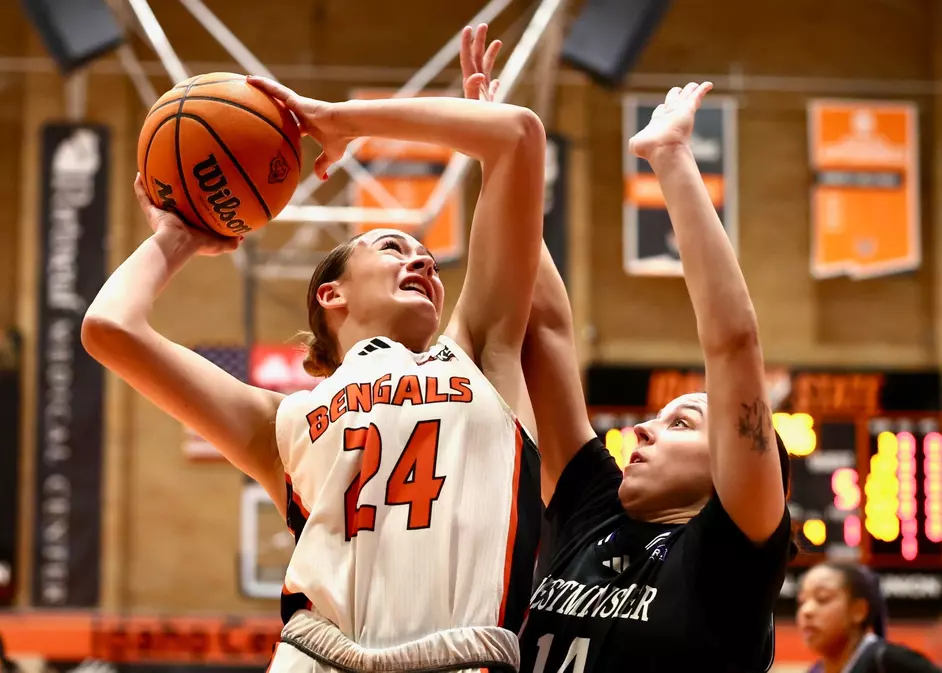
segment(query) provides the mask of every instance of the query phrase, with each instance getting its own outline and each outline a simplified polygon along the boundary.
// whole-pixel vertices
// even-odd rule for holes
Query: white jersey
[[[353,640],[367,648],[393,647],[437,631],[462,626],[503,626],[515,631],[521,627],[530,593],[540,524],[539,465],[535,447],[513,414],[467,354],[445,336],[426,353],[416,354],[391,339],[377,337],[356,343],[334,374],[312,389],[285,397],[276,416],[277,445],[287,474],[289,507],[288,524],[298,540],[286,574],[282,611],[285,621],[297,610],[312,606]]]

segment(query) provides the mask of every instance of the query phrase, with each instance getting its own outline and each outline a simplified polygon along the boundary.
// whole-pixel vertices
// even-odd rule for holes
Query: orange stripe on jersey
[[[517,529],[517,500],[520,476],[522,452],[523,448],[523,428],[516,421],[515,436],[515,449],[513,480],[513,488],[511,498],[511,508],[507,541],[505,555],[505,564],[503,588],[503,594],[500,608],[498,625],[503,627],[510,585]]]

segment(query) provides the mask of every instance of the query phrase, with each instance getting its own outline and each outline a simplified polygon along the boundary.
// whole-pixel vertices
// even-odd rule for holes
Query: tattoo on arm
[[[771,414],[769,407],[761,398],[757,398],[750,404],[741,404],[741,412],[738,422],[739,437],[751,440],[751,450],[761,453],[767,452],[770,447],[769,437],[772,431]]]

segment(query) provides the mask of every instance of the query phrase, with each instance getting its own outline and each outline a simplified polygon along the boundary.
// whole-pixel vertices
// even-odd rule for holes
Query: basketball
[[[263,227],[287,205],[298,184],[300,171],[300,132],[292,115],[273,99],[247,83],[245,76],[231,73],[212,73],[193,77],[176,85],[156,102],[147,115],[138,142],[138,168],[151,201],[161,208],[175,211],[190,225],[224,236],[238,236]]]

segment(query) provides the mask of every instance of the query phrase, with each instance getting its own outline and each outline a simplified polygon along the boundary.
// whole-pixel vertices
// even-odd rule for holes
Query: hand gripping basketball
[[[158,208],[151,202],[140,174],[137,174],[134,185],[134,191],[140,206],[146,217],[148,224],[155,233],[162,231],[170,231],[198,254],[206,256],[215,256],[235,251],[244,237],[222,237],[187,225],[177,216],[172,212]]]
[[[314,173],[326,181],[328,168],[343,157],[347,146],[352,139],[341,136],[331,120],[332,105],[326,102],[300,96],[292,90],[270,79],[256,76],[249,76],[246,81],[280,102],[295,115],[302,133],[315,139],[321,146],[322,152],[314,162]]]
[[[654,155],[664,150],[681,147],[686,147],[693,130],[695,114],[707,92],[712,89],[712,83],[706,82],[699,84],[691,81],[682,89],[675,87],[670,90],[666,97],[665,102],[657,106],[648,125],[629,140],[629,150],[638,157],[646,159],[650,162]]]
[[[477,99],[489,102],[493,101],[499,86],[499,80],[490,78],[502,44],[500,40],[495,40],[485,49],[488,28],[487,24],[481,23],[474,29],[470,26],[466,26],[463,30],[461,36],[460,61],[462,69],[464,96],[469,99]]]

